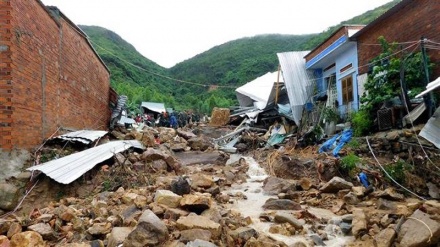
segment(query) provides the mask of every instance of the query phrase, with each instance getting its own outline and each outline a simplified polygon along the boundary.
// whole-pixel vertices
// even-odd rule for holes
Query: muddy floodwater
[[[261,232],[270,236],[274,239],[281,241],[288,245],[291,245],[300,242],[306,243],[311,241],[307,237],[317,233],[315,233],[309,230],[310,226],[306,224],[305,227],[307,234],[305,235],[299,235],[287,236],[280,234],[269,233],[269,229],[273,223],[269,222],[260,221],[260,215],[266,212],[262,207],[268,199],[277,197],[270,195],[266,195],[263,190],[263,181],[268,176],[263,168],[251,157],[243,157],[245,159],[249,166],[247,173],[248,177],[247,181],[241,184],[233,184],[228,193],[233,194],[242,193],[246,199],[235,199],[233,203],[229,206],[231,210],[238,211],[245,217],[250,217],[252,220],[252,224],[248,226],[254,228],[257,232]],[[324,241],[326,246],[333,246],[335,247],[342,246],[347,243],[354,240],[354,237],[344,236],[337,225],[332,224],[340,221],[340,217],[334,214],[330,211],[326,209],[307,207],[307,210],[319,219],[323,219],[328,223],[322,227],[324,228],[328,238],[328,240]],[[240,155],[231,155],[230,160],[238,160],[242,157]],[[296,212],[291,210],[279,210],[277,211],[290,212]]]

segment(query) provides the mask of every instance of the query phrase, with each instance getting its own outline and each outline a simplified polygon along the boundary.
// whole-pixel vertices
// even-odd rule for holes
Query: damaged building
[[[56,7],[46,6],[39,0],[19,1],[5,0],[0,2],[0,124],[0,150],[6,151],[14,149],[28,149],[34,147],[56,132],[58,128],[75,129],[107,129],[110,117],[109,101],[111,93],[115,94],[110,87],[110,73],[108,69],[91,45],[86,34],[78,27]]]
[[[76,130],[85,129],[106,130],[109,124],[110,116],[110,102],[115,102],[117,97],[116,92],[110,88],[110,72],[104,63],[93,48],[86,34],[78,27],[56,7],[45,6],[40,0],[17,1],[13,0],[1,0],[0,5],[0,166],[0,180],[17,174],[31,155],[29,151],[37,147],[47,139],[63,130]]]

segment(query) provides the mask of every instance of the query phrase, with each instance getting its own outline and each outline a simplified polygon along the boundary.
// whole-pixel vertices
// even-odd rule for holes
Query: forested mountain
[[[109,68],[111,72],[111,83],[118,93],[128,95],[131,109],[136,109],[141,101],[165,102],[167,106],[179,109],[192,109],[196,111],[209,112],[213,106],[227,107],[236,104],[234,89],[268,72],[276,71],[278,64],[276,53],[281,52],[300,50],[310,50],[327,38],[340,26],[346,24],[367,24],[400,1],[395,0],[387,4],[331,27],[319,34],[299,35],[288,35],[270,34],[244,38],[228,42],[214,47],[209,50],[182,62],[169,69],[164,68],[139,54],[134,47],[125,41],[118,35],[111,31],[100,27],[92,26],[79,26],[89,37],[92,44]]]

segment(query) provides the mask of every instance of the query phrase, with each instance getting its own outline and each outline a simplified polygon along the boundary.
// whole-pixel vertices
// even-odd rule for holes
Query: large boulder
[[[355,208],[353,211],[352,230],[352,234],[357,237],[358,236],[363,235],[367,230],[367,219],[365,214],[363,210],[358,208]]]
[[[258,237],[258,232],[254,229],[250,227],[240,227],[228,233],[237,243],[245,243],[250,239],[253,237]]]
[[[197,136],[193,133],[189,131],[185,131],[181,129],[178,129],[177,132],[178,135],[182,137],[186,140],[188,140],[195,137]]]
[[[351,182],[348,182],[342,178],[338,177],[333,177],[330,181],[323,185],[320,189],[321,192],[326,193],[335,193],[339,191],[339,190],[350,189],[354,186],[353,185]]]
[[[190,177],[191,182],[191,187],[195,189],[200,188],[209,188],[213,186],[214,184],[214,182],[211,176],[206,175],[202,174],[195,174]]]
[[[41,235],[36,232],[32,231],[27,231],[20,233],[16,234],[11,238],[10,243],[10,247],[20,247],[24,246],[41,247],[46,247],[46,245]]]
[[[177,228],[180,230],[198,229],[202,229],[210,231],[213,237],[216,238],[220,236],[221,230],[221,225],[213,221],[206,217],[193,214],[187,215],[189,216],[179,218],[177,221]]]
[[[171,191],[167,190],[157,190],[155,194],[154,201],[159,204],[165,205],[165,206],[173,208],[177,208],[180,204],[182,197],[176,194]]]
[[[37,224],[29,226],[28,229],[36,232],[40,234],[44,240],[55,240],[56,238],[54,230],[53,230],[49,224],[45,223],[37,223]]]
[[[197,150],[204,151],[211,147],[213,147],[212,143],[208,140],[202,137],[194,137],[188,140],[188,146],[191,147],[192,150]]]
[[[21,194],[21,189],[11,184],[7,183],[0,183],[0,209],[6,210],[9,211],[13,210],[17,204]]]
[[[430,215],[425,213],[418,209],[404,222],[398,234],[398,241],[400,247],[410,247],[429,246],[432,244],[437,243],[440,239],[440,221],[432,219]]]
[[[141,216],[136,227],[127,237],[124,242],[123,246],[127,247],[157,246],[160,244],[165,242],[168,238],[168,230],[165,224],[150,210],[145,210]]]
[[[285,199],[270,199],[262,206],[264,209],[277,210],[300,210],[302,209],[300,204],[291,200]]]
[[[227,108],[220,108],[214,107],[212,111],[210,123],[211,126],[222,126],[226,125],[229,121],[230,114],[230,110]]]
[[[395,239],[396,235],[396,231],[392,228],[391,229],[390,227],[383,230],[378,234],[374,237],[374,243],[375,247],[391,247]]]
[[[189,230],[184,230],[180,232],[180,241],[184,242],[185,243],[199,239],[200,240],[209,241],[211,238],[212,234],[210,231],[201,229],[187,229]]]
[[[107,247],[117,247],[123,243],[128,236],[132,231],[132,228],[130,227],[114,227],[111,232],[110,235],[108,242]]]
[[[186,194],[188,195],[184,195],[180,202],[180,206],[185,209],[191,212],[194,212],[198,214],[202,213],[205,210],[210,208],[212,203],[212,199],[209,197],[203,195],[197,194]]]
[[[276,195],[287,190],[287,188],[291,187],[295,184],[293,182],[288,180],[276,177],[267,177],[263,182],[263,189],[265,194],[272,195]]]
[[[190,187],[189,178],[180,176],[171,182],[171,191],[179,195],[189,194],[191,190],[191,185]]]
[[[280,223],[286,223],[286,222],[290,224],[296,229],[302,230],[306,222],[302,219],[298,219],[294,216],[293,215],[286,212],[277,212],[274,218],[275,222]]]

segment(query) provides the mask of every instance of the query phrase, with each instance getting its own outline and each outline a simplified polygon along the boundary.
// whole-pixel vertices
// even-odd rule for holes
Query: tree
[[[382,53],[371,61],[372,66],[371,71],[368,76],[368,80],[365,84],[366,93],[361,97],[362,109],[367,111],[370,115],[374,115],[383,103],[396,97],[400,97],[403,103],[403,97],[401,97],[401,74],[405,75],[404,76],[402,81],[410,91],[408,96],[412,97],[423,90],[424,86],[424,81],[423,62],[421,52],[412,52],[408,54],[396,43],[388,43],[383,36],[378,39],[382,47]],[[432,70],[432,63],[428,68]]]

